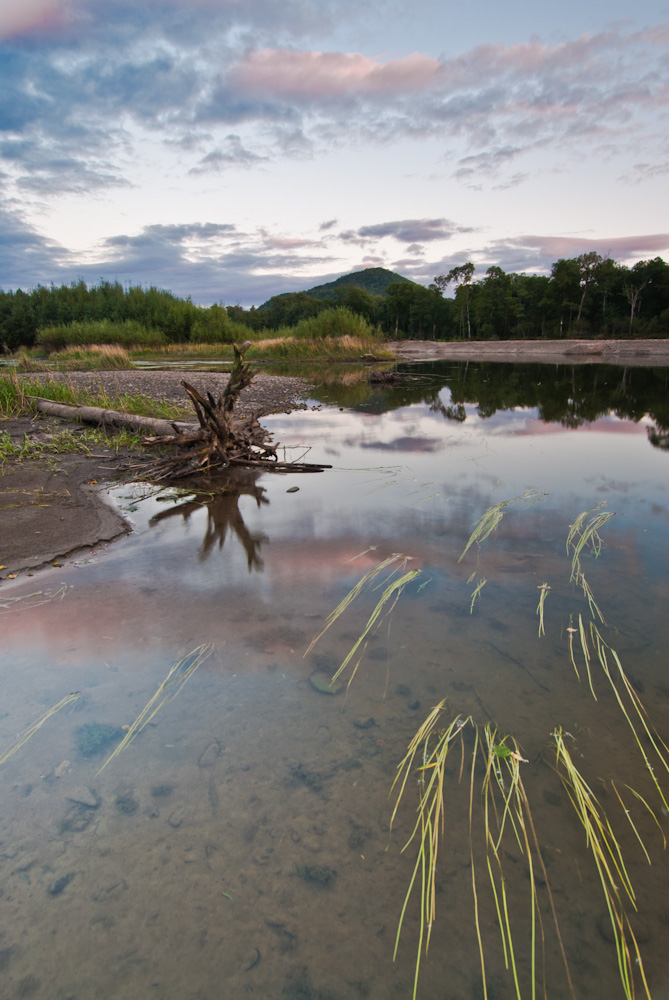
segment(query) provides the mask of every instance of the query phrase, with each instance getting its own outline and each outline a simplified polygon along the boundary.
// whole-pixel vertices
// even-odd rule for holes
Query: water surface
[[[408,743],[433,706],[445,698],[444,726],[458,713],[516,738],[527,761],[522,771],[577,996],[623,996],[606,905],[582,829],[552,764],[551,733],[562,725],[584,776],[605,810],[623,850],[640,914],[628,906],[653,997],[668,995],[669,961],[662,946],[669,921],[665,810],[612,688],[595,663],[591,693],[580,656],[580,684],[569,656],[569,627],[593,617],[583,594],[571,581],[566,535],[579,512],[599,506],[616,515],[602,528],[602,553],[584,552],[582,565],[607,625],[598,624],[665,741],[669,732],[669,684],[666,677],[669,527],[665,370],[449,365],[403,366],[397,385],[315,388],[321,409],[267,419],[288,456],[334,465],[332,471],[306,477],[242,473],[221,492],[221,482],[202,483],[196,493],[125,485],[108,491],[134,522],[135,532],[112,546],[2,591],[0,754],[36,719],[73,690],[81,696],[50,718],[0,770],[0,853],[4,918],[0,947],[4,996],[49,998],[336,998],[412,996],[418,931],[418,897],[410,902],[396,960],[392,963],[397,923],[416,857],[413,845],[401,853],[415,821],[420,772],[413,773],[390,838],[390,787]],[[468,771],[473,735],[466,730],[464,779],[459,782],[460,749],[447,776],[445,835],[438,859],[436,915],[429,955],[422,961],[418,995],[429,999],[483,996],[473,910]],[[393,553],[402,553],[419,573],[367,644],[350,690],[332,696],[315,690],[309,676],[327,681],[359,636],[382,591],[365,591],[305,657],[305,651],[331,611],[362,576]],[[127,749],[98,774],[114,742],[97,754],[81,738],[90,725],[130,726],[177,660],[203,643],[215,650]],[[506,969],[488,878],[476,775],[475,870],[489,997],[515,997],[514,977]],[[521,995],[530,991],[530,883],[521,849],[511,836],[503,851]],[[550,997],[570,996],[542,876],[537,890],[543,925],[545,961],[538,944],[537,975]],[[495,533],[459,560],[476,522],[489,506],[523,496],[508,507]],[[613,787],[618,788],[653,861],[650,867]],[[548,585],[542,637],[537,612],[541,585]],[[658,823],[625,786],[644,796]]]

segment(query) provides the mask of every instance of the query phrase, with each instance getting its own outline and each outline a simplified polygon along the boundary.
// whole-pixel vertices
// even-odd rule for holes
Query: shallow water
[[[580,512],[603,503],[615,515],[602,529],[602,553],[582,555],[582,566],[607,624],[598,624],[663,738],[669,735],[668,633],[669,454],[650,443],[649,429],[663,431],[658,402],[645,397],[635,422],[612,412],[578,426],[542,421],[536,382],[571,376],[582,413],[589,402],[578,371],[515,368],[513,409],[504,409],[508,383],[482,407],[469,400],[462,366],[404,367],[405,385],[358,392],[348,407],[340,389],[315,390],[323,408],[266,420],[288,455],[335,466],[319,476],[239,476],[222,496],[214,484],[194,495],[137,485],[109,490],[136,525],[128,539],[1,592],[0,756],[29,725],[73,690],[80,696],[49,719],[0,769],[0,864],[3,913],[0,948],[3,996],[49,998],[339,998],[412,996],[418,934],[418,896],[411,899],[394,964],[396,927],[415,862],[415,842],[401,853],[415,821],[420,772],[413,770],[390,838],[391,785],[408,743],[432,708],[446,697],[443,726],[459,713],[516,738],[528,763],[519,765],[546,871],[535,870],[544,944],[537,928],[537,981],[550,997],[570,996],[544,879],[547,875],[576,996],[623,996],[606,904],[582,828],[553,767],[551,731],[564,726],[573,756],[615,830],[636,894],[638,917],[628,903],[652,997],[669,997],[667,862],[662,840],[668,816],[624,715],[595,655],[592,668],[594,700],[577,647],[580,684],[570,659],[568,627],[593,617],[581,590],[570,583],[569,526]],[[422,961],[417,996],[454,1000],[484,996],[473,906],[469,821],[469,774],[474,730],[464,727],[464,774],[457,740],[446,776],[446,827],[437,862],[436,913],[429,953]],[[331,611],[361,577],[391,553],[404,553],[419,574],[368,642],[350,689],[335,696],[316,691],[309,678],[327,682],[362,631],[382,591],[367,589],[304,656]],[[475,775],[473,818],[474,867],[489,998],[515,997],[513,974],[506,969],[486,865],[481,810],[482,763]],[[98,773],[116,741],[93,753],[90,725],[130,726],[179,659],[205,642],[215,650],[129,746]],[[530,881],[520,844],[507,829],[502,860],[521,995],[531,996]],[[495,533],[459,560],[476,522],[488,507],[529,492],[508,507]],[[540,636],[536,605],[546,583],[545,635]],[[666,790],[669,776],[655,757],[655,775]],[[500,373],[479,368],[478,388]],[[628,784],[644,797],[658,821],[626,788]],[[530,403],[518,403],[524,379]],[[649,849],[649,867],[634,829]]]

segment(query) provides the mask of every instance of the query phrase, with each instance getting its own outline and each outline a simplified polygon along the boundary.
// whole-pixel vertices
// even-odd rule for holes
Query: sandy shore
[[[603,363],[627,366],[669,366],[669,339],[662,340],[590,340],[539,341],[531,340],[448,342],[440,341],[403,341],[391,342],[388,346],[402,360],[467,360],[513,362],[535,362],[551,364],[576,364]]]

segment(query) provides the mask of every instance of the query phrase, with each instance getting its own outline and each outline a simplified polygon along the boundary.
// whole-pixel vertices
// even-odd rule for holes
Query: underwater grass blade
[[[571,802],[586,833],[586,842],[595,863],[603,892],[615,943],[619,973],[624,992],[628,1000],[633,1000],[635,995],[634,972],[635,966],[640,969],[647,1000],[651,1000],[636,939],[628,920],[621,896],[619,882],[632,905],[636,910],[634,892],[622,856],[620,846],[602,807],[576,767],[565,744],[562,730],[558,728],[553,733],[556,756],[556,767]],[[628,942],[632,943],[637,958],[633,961]]]
[[[375,579],[381,572],[390,567],[395,566],[395,571],[405,567],[408,557],[398,553],[394,553],[364,574],[361,578],[329,615],[323,628],[312,640],[304,655],[306,657],[312,650],[325,633],[342,615],[359,595],[368,583]],[[366,555],[369,549],[359,555]]]
[[[460,734],[463,727],[469,721],[457,716],[443,732],[436,733],[436,727],[445,705],[445,700],[432,710],[411,741],[404,757],[398,766],[396,776],[391,787],[391,796],[399,781],[399,790],[390,823],[391,830],[410,775],[417,758],[422,762],[418,769],[420,786],[417,820],[408,839],[402,849],[403,853],[416,838],[418,843],[416,858],[398,922],[393,961],[396,957],[407,908],[420,872],[420,918],[413,995],[415,1000],[423,948],[427,954],[436,913],[436,877],[439,842],[444,833],[445,815],[444,791],[445,763],[452,741]],[[434,749],[430,749],[430,740],[436,734],[437,739]]]
[[[581,587],[588,603],[591,613],[599,618],[601,622],[605,622],[602,612],[596,602],[582,569],[581,556],[584,551],[589,549],[595,558],[599,557],[602,549],[603,541],[598,531],[616,514],[608,511],[599,513],[605,501],[595,507],[582,512],[570,526],[566,541],[566,547],[567,553],[572,555],[571,572],[570,581]],[[586,519],[590,514],[594,515],[586,524]]]
[[[355,655],[357,651],[384,618],[391,614],[406,585],[420,575],[420,570],[411,570],[406,572],[400,577],[387,585],[368,620],[362,633],[358,638],[340,666],[333,676],[331,683],[335,682],[346,668]],[[359,661],[348,680],[349,687],[359,666]]]
[[[540,591],[540,596],[537,608],[537,613],[539,617],[539,624],[538,633],[539,637],[545,635],[544,616],[544,608],[546,599],[551,588],[546,581],[537,587]]]
[[[506,511],[511,505],[525,500],[529,506],[544,499],[547,495],[528,489],[522,494],[514,498],[500,502],[488,508],[477,522],[458,561],[461,562],[470,548],[474,543],[481,544],[494,532],[503,518]]]
[[[609,668],[607,654],[608,649],[615,662],[619,678],[646,736],[665,771],[669,774],[669,763],[666,756],[669,750],[657,733],[652,733],[647,721],[647,714],[641,701],[626,675],[616,651],[606,643],[596,625],[590,622],[591,637],[595,645],[600,663],[620,708],[631,730],[653,782],[665,808],[669,810],[669,804],[651,764],[642,741]]]
[[[214,647],[210,644],[202,644],[180,660],[172,667],[155,693],[132,724],[124,737],[98,771],[96,776],[102,772],[110,762],[132,743],[135,738],[153,719],[163,706],[179,694],[184,685],[205,659],[212,654]]]
[[[80,696],[80,692],[72,692],[61,700],[47,711],[36,721],[20,734],[16,742],[0,758],[0,767],[25,745],[46,722],[54,715],[67,705],[77,700]]]
[[[482,591],[487,582],[487,578],[480,578],[478,583],[471,595],[470,604],[470,614],[473,614],[473,612],[476,600],[480,597]],[[476,576],[475,572],[466,582],[471,583]]]

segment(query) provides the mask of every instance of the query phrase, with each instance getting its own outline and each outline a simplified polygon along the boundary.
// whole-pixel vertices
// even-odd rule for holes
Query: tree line
[[[239,338],[240,325],[256,331],[292,327],[335,305],[344,306],[388,337],[428,339],[527,339],[579,337],[665,337],[669,335],[669,265],[660,257],[638,262],[630,267],[593,252],[553,263],[550,276],[508,273],[496,265],[477,278],[474,263],[466,262],[435,278],[428,287],[406,281],[391,283],[383,296],[352,285],[336,287],[336,301],[319,299],[304,292],[278,294],[256,309],[218,303],[206,308],[157,287],[127,286],[103,280],[89,288],[83,280],[57,287],[40,285],[30,291],[0,291],[0,345],[9,350],[33,346],[39,329],[75,323],[135,324],[146,330],[159,331],[168,341],[225,342]]]

